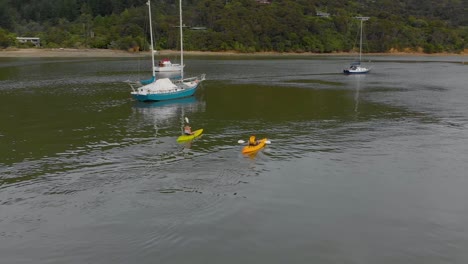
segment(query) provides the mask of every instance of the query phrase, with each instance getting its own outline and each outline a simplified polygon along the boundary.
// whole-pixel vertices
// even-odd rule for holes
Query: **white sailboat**
[[[158,63],[158,65],[155,65],[155,71],[160,72],[179,72],[185,65],[178,64],[174,63],[171,62],[169,58],[162,58]]]
[[[168,78],[164,78],[156,79],[156,69],[154,65],[154,57],[153,36],[151,18],[151,5],[150,0],[147,3],[149,12],[151,45],[152,69],[152,78],[148,80],[136,82],[129,82],[132,89],[131,96],[139,101],[159,101],[177,99],[194,95],[200,83],[205,80],[205,74],[196,77],[184,78],[183,67],[180,67],[181,79],[174,81]],[[181,65],[183,65],[183,38],[182,15],[182,1],[179,0],[180,22],[180,43],[181,48],[180,52],[181,58]]]
[[[369,67],[364,66],[361,64],[362,58],[362,43],[363,25],[363,21],[365,21],[369,20],[369,17],[356,17],[356,19],[360,20],[360,32],[359,53],[359,60],[351,63],[348,67],[342,71],[346,74],[365,74],[369,72],[370,72],[371,68]]]

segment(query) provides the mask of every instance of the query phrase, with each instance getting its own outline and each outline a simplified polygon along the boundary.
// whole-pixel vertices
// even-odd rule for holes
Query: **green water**
[[[148,62],[142,59],[50,59],[0,58],[0,254],[6,263],[287,263],[465,263],[468,259],[464,249],[468,243],[468,213],[466,206],[468,181],[466,177],[468,144],[467,69],[456,57],[375,57],[371,74],[359,76],[347,76],[340,73],[349,60],[341,57],[194,57],[187,58],[186,76],[207,73],[207,79],[193,97],[167,102],[139,103],[130,98],[130,87],[123,81],[148,78]],[[240,139],[247,140],[251,134],[269,139],[272,143],[254,156],[242,156]],[[203,136],[188,144],[177,144],[185,116],[189,118],[192,129],[204,128]]]

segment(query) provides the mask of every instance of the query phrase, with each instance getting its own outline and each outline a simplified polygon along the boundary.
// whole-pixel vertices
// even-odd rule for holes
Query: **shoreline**
[[[74,49],[68,48],[46,49],[25,48],[27,49],[6,49],[0,50],[0,57],[21,57],[26,58],[30,57],[34,58],[45,57],[64,57],[77,58],[81,57],[96,58],[100,57],[104,58],[135,57],[143,57],[151,55],[149,51],[135,52],[131,52],[120,50],[96,49]],[[287,52],[289,53],[271,52],[241,53],[230,51],[223,52],[199,51],[184,51],[184,55],[205,56],[345,56],[354,55],[354,52],[319,53],[315,53],[305,52],[301,53]],[[440,53],[428,54],[420,52],[399,52],[377,53],[365,53],[366,56],[468,56],[468,50],[465,51],[459,54],[455,53]],[[169,50],[162,50],[157,52],[157,55],[161,56],[168,55],[175,55],[179,54],[179,51]]]

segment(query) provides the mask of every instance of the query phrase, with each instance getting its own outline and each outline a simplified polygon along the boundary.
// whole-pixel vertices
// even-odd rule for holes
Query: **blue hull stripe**
[[[153,94],[143,95],[132,95],[134,99],[138,100],[139,101],[157,101],[170,100],[187,97],[194,95],[198,86],[198,83],[197,85],[191,88],[176,92],[170,93]]]

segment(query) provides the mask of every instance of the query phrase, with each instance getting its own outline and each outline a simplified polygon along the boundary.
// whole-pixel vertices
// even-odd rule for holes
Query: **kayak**
[[[255,152],[263,148],[266,144],[267,138],[263,138],[263,139],[258,140],[258,144],[254,146],[250,146],[248,145],[243,148],[242,152],[243,154],[247,154]]]
[[[183,142],[187,141],[192,140],[197,137],[201,135],[203,133],[203,129],[199,129],[192,132],[194,133],[191,135],[182,135],[178,137],[177,142]]]

